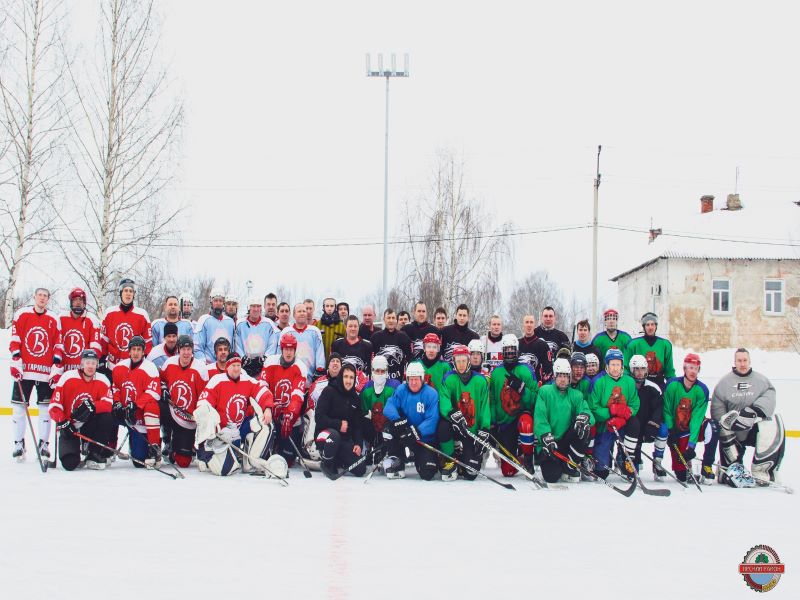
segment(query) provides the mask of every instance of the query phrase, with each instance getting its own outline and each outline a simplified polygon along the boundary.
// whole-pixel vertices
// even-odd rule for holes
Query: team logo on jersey
[[[189,407],[193,398],[193,393],[191,388],[184,380],[178,380],[171,385],[169,389],[170,397],[171,401],[177,408],[185,410]]]
[[[264,339],[259,334],[252,334],[246,338],[244,346],[246,355],[251,358],[263,356],[266,348]]]
[[[508,386],[508,381],[506,380],[503,385],[500,396],[501,396],[501,405],[505,413],[514,416],[520,408],[520,394]]]
[[[362,371],[362,372],[366,371],[366,364],[360,357],[356,356],[347,356],[342,359],[343,364],[347,363],[355,367],[358,371]]]
[[[390,364],[397,366],[401,365],[404,360],[404,355],[400,347],[393,345],[386,345],[378,351],[378,355],[384,356]]]
[[[452,364],[452,360],[454,348],[459,344],[452,342],[448,344],[443,353],[444,360]]]
[[[418,340],[413,340],[412,345],[412,355],[416,358],[422,355],[424,351],[423,343],[422,339],[416,339]]]
[[[28,331],[25,337],[25,345],[29,353],[34,357],[39,358],[47,354],[49,337],[45,329],[39,326],[35,326]]]
[[[468,391],[462,391],[457,404],[457,407],[466,419],[467,425],[470,428],[475,424],[475,408],[474,401]]]
[[[768,545],[756,545],[746,553],[738,569],[748,587],[757,592],[767,592],[772,590],[778,583],[781,577],[785,572],[785,564],[781,563],[780,559],[776,551]]]
[[[549,348],[551,356],[556,355],[558,350],[558,344],[553,341],[549,341],[545,340]]]
[[[620,386],[615,386],[613,388],[607,404],[609,405],[617,403],[626,405],[627,401],[624,395]]]
[[[656,355],[655,351],[648,351],[645,356],[646,361],[648,366],[648,375],[657,375],[661,372],[662,368],[662,364]]]
[[[676,411],[676,426],[681,431],[688,431],[692,410],[691,400],[687,397],[683,397],[679,402]]]
[[[135,385],[129,380],[122,383],[121,389],[123,393],[124,397],[124,404],[128,405],[135,402],[138,394]]]
[[[283,378],[277,382],[273,391],[275,409],[283,409],[289,406],[292,388],[290,379]]]
[[[70,416],[76,407],[82,404],[86,401],[92,402],[93,400],[92,396],[87,392],[81,392],[75,396],[71,403],[70,408]]]
[[[519,356],[519,361],[522,363],[528,364],[535,370],[539,367],[539,359],[535,354],[531,353],[524,353]]]
[[[74,329],[70,329],[64,334],[63,338],[64,354],[66,358],[75,358],[79,357],[84,348],[84,338],[80,330]]]
[[[378,401],[372,405],[370,412],[370,417],[376,432],[382,432],[384,427],[387,420],[383,413],[383,409],[384,407],[382,402]]]
[[[226,406],[226,417],[228,422],[239,425],[243,422],[245,415],[245,408],[247,401],[244,395],[240,394],[234,394],[229,399]]]
[[[118,324],[114,332],[114,340],[118,348],[122,350],[127,350],[130,341],[134,334],[132,326],[128,322],[123,322]]]

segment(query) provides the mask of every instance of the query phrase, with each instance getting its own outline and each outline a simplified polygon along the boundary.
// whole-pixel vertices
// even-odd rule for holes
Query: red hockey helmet
[[[70,303],[76,298],[82,298],[85,304],[87,301],[87,294],[82,288],[76,287],[71,290],[68,297]]]
[[[280,349],[289,348],[297,348],[298,344],[296,337],[292,333],[288,333],[283,335],[280,339]]]
[[[610,308],[603,312],[603,318],[605,319],[612,316],[614,317],[618,317],[618,312],[616,309]]]
[[[424,336],[423,340],[423,345],[426,345],[430,343],[438,345],[442,345],[440,339],[438,335],[434,333],[429,333]]]
[[[226,368],[232,365],[237,364],[241,365],[242,361],[242,358],[236,353],[232,353],[227,359],[226,364]]]
[[[684,360],[684,364],[691,364],[696,366],[699,368],[701,364],[700,356],[694,353],[690,353],[686,355]]]
[[[454,360],[458,356],[464,356],[469,358],[470,354],[468,347],[463,345],[458,345],[454,347],[452,354]]]

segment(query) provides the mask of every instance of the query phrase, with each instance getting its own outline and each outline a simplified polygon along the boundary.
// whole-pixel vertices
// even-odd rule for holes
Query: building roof
[[[716,210],[710,213],[693,215],[685,221],[686,225],[681,231],[666,230],[651,245],[643,238],[641,251],[632,253],[632,260],[627,268],[610,280],[615,282],[661,259],[764,260],[800,260],[800,207],[791,201],[781,205],[769,207],[747,206],[738,211]]]

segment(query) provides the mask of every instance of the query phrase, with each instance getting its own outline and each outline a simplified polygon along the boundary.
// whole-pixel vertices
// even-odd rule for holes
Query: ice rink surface
[[[651,486],[671,488],[670,498],[646,497],[638,491],[628,499],[597,483],[580,483],[565,491],[532,491],[519,476],[512,480],[518,491],[507,491],[487,481],[422,482],[412,470],[404,481],[391,481],[378,474],[368,484],[349,476],[332,482],[319,473],[306,480],[298,468],[291,469],[288,489],[273,481],[242,475],[223,479],[189,468],[183,481],[133,468],[130,462],[118,461],[104,472],[51,470],[42,475],[31,446],[25,464],[11,460],[10,417],[0,417],[2,525],[0,539],[0,571],[5,599],[212,598],[223,597],[363,599],[552,597],[571,598],[753,598],[736,569],[746,551],[758,543],[774,547],[787,569],[770,598],[800,598],[800,570],[798,496],[773,489],[736,490],[716,485],[683,490],[675,481]],[[796,488],[800,483],[798,460],[800,440],[790,438],[781,477]],[[500,475],[491,459],[486,473]],[[653,481],[648,469],[645,484]]]

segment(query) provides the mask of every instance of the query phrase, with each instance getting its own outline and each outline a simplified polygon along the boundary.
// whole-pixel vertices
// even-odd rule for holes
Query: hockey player
[[[489,371],[503,362],[502,357],[502,346],[501,342],[503,337],[502,326],[502,320],[498,315],[494,315],[490,318],[488,334],[480,339],[483,344],[485,355],[485,361]]]
[[[412,355],[410,360],[418,360],[424,355],[424,339],[426,335],[431,333],[438,334],[437,328],[427,321],[427,308],[425,302],[417,301],[414,307],[414,320],[400,329],[407,334],[412,344]]]
[[[543,386],[539,391],[534,414],[534,432],[539,441],[537,451],[543,455],[540,462],[542,476],[547,483],[554,483],[561,478],[572,483],[581,482],[580,472],[556,457],[554,451],[567,455],[574,463],[581,464],[590,440],[591,427],[595,422],[587,402],[579,391],[570,386],[572,368],[566,358],[558,358],[554,364],[554,384]]]
[[[389,368],[389,377],[400,380],[411,357],[411,341],[407,334],[397,329],[397,316],[392,308],[387,308],[384,312],[383,316],[385,329],[373,334],[371,340],[374,354],[384,356],[387,360]]]
[[[423,366],[425,383],[431,386],[438,392],[442,385],[444,377],[451,369],[450,364],[440,359],[440,340],[438,335],[434,333],[428,333],[423,340],[423,347],[424,353],[422,357],[419,361]]]
[[[160,375],[156,366],[145,358],[146,341],[140,336],[133,336],[130,341],[126,352],[129,356],[116,364],[112,372],[113,412],[118,424],[129,428],[131,456],[145,463],[149,467],[158,467],[161,462],[160,410],[158,402],[161,398],[160,387]],[[116,446],[116,435],[111,445]]]
[[[49,407],[49,415],[57,424],[59,438],[58,455],[63,468],[69,472],[81,466],[81,440],[74,435],[77,431],[99,443],[109,445],[114,435],[117,425],[111,413],[112,407],[112,398],[110,385],[108,379],[97,371],[99,360],[97,351],[91,347],[82,352],[81,361],[77,369],[70,370],[59,380]],[[87,468],[99,470],[104,469],[111,452],[95,444],[87,444],[88,455],[85,463]]]
[[[439,306],[435,309],[434,316],[434,320],[433,324],[437,329],[441,336],[441,332],[447,324],[448,314],[444,307]]]
[[[590,390],[597,378],[605,372],[600,369],[600,360],[598,356],[592,353],[590,353],[585,355],[587,364],[586,369],[586,376],[590,381]]]
[[[152,324],[152,345],[156,346],[164,341],[164,328],[167,323],[173,323],[177,328],[178,335],[193,335],[193,328],[191,322],[183,318],[178,297],[170,295],[166,297],[164,305],[164,317],[154,320]]]
[[[486,367],[484,362],[485,354],[485,347],[482,340],[478,339],[479,340],[471,340],[468,345],[468,349],[470,354],[470,367],[473,372],[483,375],[487,377],[490,375],[490,369]]]
[[[598,348],[592,342],[591,333],[591,327],[588,320],[584,319],[577,323],[576,328],[578,339],[575,340],[573,344],[573,353],[578,352],[582,353],[585,355],[592,353],[599,357],[602,354]]]
[[[595,419],[597,432],[594,445],[595,473],[604,479],[609,475],[612,451],[618,431],[627,452],[631,455],[635,452],[639,437],[639,421],[633,418],[639,411],[640,403],[635,382],[624,370],[622,350],[611,348],[605,356],[606,372],[594,382],[590,396],[589,406]],[[627,460],[621,461],[624,474],[632,479],[635,467]]]
[[[776,402],[776,390],[767,377],[752,370],[749,351],[740,347],[735,353],[733,370],[720,379],[714,390],[711,405],[711,418],[720,423],[720,461],[724,467],[743,463],[746,446],[753,446],[755,450],[752,466],[752,475],[757,484],[764,485],[776,481],[785,450],[785,430],[781,416],[775,412]],[[721,470],[720,482],[735,485]]]
[[[398,380],[388,378],[388,364],[384,356],[376,356],[372,359],[371,372],[371,379],[362,390],[360,396],[361,400],[362,414],[367,415],[362,429],[364,438],[370,446],[376,447],[383,442],[382,434],[386,421],[384,409],[389,399],[400,384]]]
[[[297,354],[298,342],[293,333],[282,333],[280,340],[280,353],[267,358],[259,378],[269,389],[274,399],[273,418],[276,424],[278,435],[276,442],[276,453],[280,453],[291,468],[295,459],[296,454],[289,438],[291,436],[298,448],[302,445],[302,431],[300,417],[303,408],[307,379],[306,365]]]
[[[207,366],[207,371],[209,380],[215,375],[224,372],[230,352],[230,342],[224,337],[219,337],[214,343],[214,352],[216,360],[215,363],[209,364]]]
[[[152,338],[150,320],[146,311],[139,307],[134,306],[135,292],[135,284],[133,279],[121,279],[118,289],[120,304],[109,308],[106,312],[102,322],[101,333],[101,344],[106,357],[107,369],[112,370],[116,364],[128,358],[128,348],[130,340],[135,336],[141,337],[145,343],[145,354],[149,353],[152,348]]]
[[[457,308],[455,314],[455,319],[453,323],[444,327],[441,332],[442,348],[442,358],[446,361],[452,364],[452,357],[453,351],[456,346],[462,346],[467,347],[470,341],[480,337],[476,332],[469,328],[469,319],[470,313],[467,304],[460,304]]]
[[[297,304],[294,308],[294,314],[295,322],[282,332],[281,338],[288,333],[292,334],[297,344],[296,349],[296,357],[305,364],[307,376],[307,388],[313,379],[323,374],[326,363],[323,342],[319,329],[315,326],[306,323],[308,312],[307,305]]]
[[[314,316],[315,308],[315,304],[313,300],[308,298],[303,301],[306,312],[306,321],[305,321],[307,325],[317,327],[318,321]],[[295,307],[294,316],[296,320],[297,318],[296,311],[297,307]]]
[[[621,350],[624,356],[627,347],[631,340],[631,336],[627,332],[617,329],[618,319],[619,315],[617,310],[611,308],[604,311],[603,317],[604,319],[605,330],[599,333],[593,338],[592,343],[599,351],[597,355],[601,362],[601,368],[604,367],[604,358],[609,349],[614,348]]]
[[[181,311],[180,313],[182,319],[188,321],[192,326],[193,329],[196,322],[192,318],[194,306],[194,302],[191,296],[188,292],[182,292],[179,302]]]
[[[551,306],[546,306],[541,313],[541,324],[534,329],[535,335],[547,342],[549,347],[551,356],[555,357],[559,349],[564,348],[571,350],[571,344],[568,337],[563,331],[559,330],[555,327],[556,321],[555,309]]]
[[[239,304],[238,297],[231,292],[229,292],[225,295],[224,308],[225,315],[229,317],[234,323],[234,328],[238,323],[238,310]]]
[[[252,296],[248,301],[248,312],[247,317],[238,323],[235,330],[235,351],[242,357],[243,367],[245,371],[249,376],[257,378],[263,366],[265,356],[278,354],[278,341],[280,333],[272,320],[262,317],[261,299]]]
[[[657,385],[663,391],[667,381],[675,376],[672,353],[672,344],[666,339],[656,335],[658,319],[654,313],[649,312],[642,315],[641,322],[644,329],[644,335],[631,340],[624,351],[627,358],[636,354],[643,355],[648,363],[648,379]]]
[[[536,378],[531,365],[519,361],[518,340],[514,334],[505,334],[501,342],[503,359],[503,363],[495,368],[490,375],[490,399],[492,419],[498,441],[508,450],[521,458],[523,463],[529,471],[533,466],[534,434],[533,412],[538,390]],[[504,476],[511,477],[518,472],[505,462],[501,462],[501,471]]]
[[[370,305],[366,305],[361,309],[363,322],[359,328],[359,337],[365,340],[371,341],[371,336],[376,332],[381,330],[380,326],[374,324],[375,314],[375,309]]]
[[[96,317],[86,311],[87,296],[84,290],[80,288],[74,288],[68,295],[70,311],[63,313],[59,316],[63,354],[62,367],[67,371],[79,368],[81,363],[83,350],[90,348],[95,350],[98,356],[101,354],[100,335],[100,324]]]
[[[550,347],[546,341],[537,336],[536,331],[536,318],[532,315],[525,315],[523,319],[523,337],[519,340],[518,354],[519,352],[519,361],[530,365],[536,375],[538,381],[543,384],[550,380],[552,376],[552,363],[556,354],[550,352]]]
[[[276,325],[277,329],[281,332],[288,328],[290,326],[291,308],[287,302],[281,302],[277,307],[277,318]]]
[[[359,335],[360,328],[358,318],[354,315],[350,315],[346,318],[345,325],[345,337],[334,341],[331,350],[341,356],[343,362],[351,363],[356,367],[357,371],[362,373],[368,378],[370,375],[370,364],[373,352],[373,347],[370,341],[362,339]]]
[[[629,371],[635,382],[640,403],[640,408],[635,417],[639,423],[640,434],[633,457],[637,470],[641,470],[642,459],[641,454],[642,444],[655,442],[653,470],[655,480],[660,481],[666,474],[662,465],[662,461],[667,434],[667,429],[663,425],[664,403],[661,390],[657,385],[647,379],[647,363],[644,357],[640,355],[634,355],[628,363]]]
[[[420,362],[412,362],[405,371],[406,383],[399,384],[384,406],[383,413],[387,420],[383,433],[387,455],[383,463],[384,471],[388,479],[401,479],[405,477],[405,466],[409,456],[413,454],[415,467],[421,479],[430,481],[437,472],[437,457],[433,452],[416,443],[416,438],[431,446],[435,444],[440,407],[438,395],[433,388],[424,384],[424,370]]]
[[[238,454],[231,449],[231,445],[244,448],[250,459],[245,466],[245,472],[249,466],[261,471],[266,467],[271,472],[285,477],[287,471],[286,462],[280,457],[269,456],[273,437],[272,411],[273,397],[269,390],[260,382],[250,377],[243,371],[240,357],[234,353],[228,357],[225,371],[212,377],[201,394],[193,414],[196,422],[195,440],[199,469],[220,476],[232,475],[242,467]]]
[[[178,328],[176,324],[168,321],[162,328],[162,333],[163,341],[154,347],[147,356],[148,360],[154,363],[159,370],[163,367],[164,363],[170,358],[178,354],[178,349],[177,343],[178,339]]]
[[[439,407],[442,418],[437,428],[437,436],[442,452],[452,457],[454,453],[456,441],[460,441],[462,445],[460,460],[478,471],[481,467],[483,453],[488,440],[491,423],[491,411],[489,401],[489,388],[487,378],[473,373],[469,364],[469,352],[466,346],[458,345],[453,350],[454,369],[445,375],[439,394]],[[456,479],[457,475],[454,462],[443,460],[441,465],[442,479],[447,481]],[[477,475],[464,469],[460,472],[462,477],[468,480],[474,480]],[[485,443],[480,443],[468,433],[470,432]]]
[[[687,471],[674,448],[676,444],[685,462],[691,465],[692,460],[697,456],[696,446],[702,434],[704,445],[700,480],[708,485],[714,480],[713,467],[718,439],[718,424],[705,419],[709,400],[709,389],[698,378],[701,365],[700,356],[692,353],[686,355],[683,366],[684,375],[670,380],[666,385],[663,398],[663,417],[665,428],[668,432],[668,441],[671,454],[673,471],[679,480],[686,481]]]
[[[316,423],[315,437],[317,448],[321,459],[320,468],[327,477],[332,478],[338,475],[339,468],[348,468],[359,459],[363,451],[363,439],[361,430],[362,420],[359,397],[355,389],[356,369],[352,364],[346,363],[341,368],[341,376],[334,379],[321,394],[315,413]],[[363,476],[366,470],[366,464],[362,463],[350,471],[355,476]]]
[[[197,322],[194,334],[195,357],[209,364],[215,362],[214,345],[216,340],[223,336],[231,344],[233,344],[235,328],[235,323],[228,315],[224,313],[225,301],[224,293],[219,288],[211,291],[210,296],[211,308],[210,313],[201,316]]]
[[[276,323],[278,319],[277,307],[278,301],[277,296],[273,293],[267,293],[264,298],[264,317]]]
[[[569,362],[571,369],[570,387],[579,391],[583,395],[584,399],[588,401],[589,390],[590,386],[590,381],[586,375],[586,371],[587,363],[585,355],[581,352],[573,352]]]
[[[47,310],[51,292],[44,288],[37,288],[34,294],[34,304],[20,309],[14,314],[10,342],[10,372],[13,379],[11,398],[12,410],[12,430],[14,443],[13,458],[21,462],[25,457],[25,430],[28,418],[26,414],[32,392],[35,387],[37,402],[40,408],[38,421],[39,451],[44,459],[50,458],[48,442],[51,428],[51,420],[47,409],[53,390],[63,372],[60,322],[57,316]]]
[[[195,410],[198,400],[208,381],[208,376],[205,362],[194,358],[192,337],[186,335],[180,335],[177,344],[179,354],[167,360],[162,369],[160,377],[166,392],[160,407],[161,424],[165,433],[164,442],[169,460],[181,467],[188,467],[192,459],[196,425],[191,415]]]
[[[336,310],[336,302],[334,298],[328,297],[323,300],[323,311],[318,326],[323,342],[323,344],[326,360],[331,351],[331,346],[335,339],[343,338],[345,334],[345,324]]]
[[[308,390],[307,397],[311,406],[315,407],[322,393],[327,386],[339,377],[343,363],[341,356],[333,351],[328,358],[325,374],[319,377],[313,382]]]

